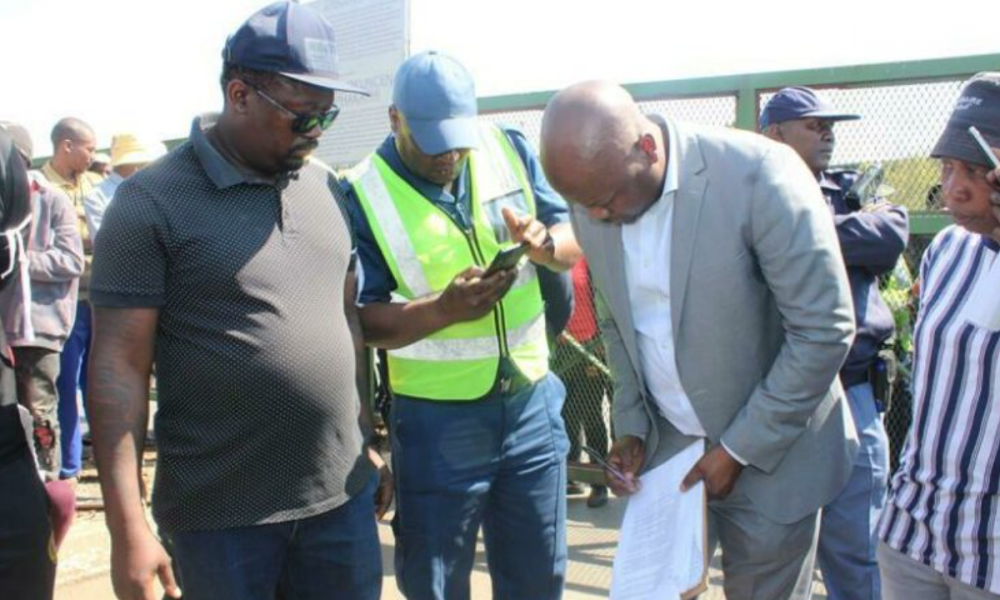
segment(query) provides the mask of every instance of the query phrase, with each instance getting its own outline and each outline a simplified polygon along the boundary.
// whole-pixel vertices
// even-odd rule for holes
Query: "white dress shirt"
[[[628,291],[642,368],[646,384],[661,414],[683,434],[702,437],[707,436],[681,383],[676,363],[671,311],[670,266],[674,200],[679,186],[679,158],[676,153],[678,145],[674,125],[667,123],[667,165],[664,186],[661,196],[636,222],[623,225],[622,230]]]

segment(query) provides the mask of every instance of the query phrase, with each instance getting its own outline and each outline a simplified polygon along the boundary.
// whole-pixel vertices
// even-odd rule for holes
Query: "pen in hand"
[[[581,449],[586,452],[593,462],[599,465],[618,480],[630,490],[635,492],[638,488],[638,481],[631,474],[627,475],[617,468],[612,465],[606,460],[595,450],[585,445],[581,445]]]

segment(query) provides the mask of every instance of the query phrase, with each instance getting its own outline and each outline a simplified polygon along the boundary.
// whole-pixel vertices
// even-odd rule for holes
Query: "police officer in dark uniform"
[[[876,558],[878,518],[884,505],[888,472],[888,443],[879,410],[888,398],[876,399],[873,387],[881,390],[879,376],[886,368],[880,353],[895,331],[893,315],[880,296],[877,277],[893,270],[906,246],[908,235],[908,218],[905,209],[879,199],[868,202],[858,192],[858,181],[862,174],[852,170],[830,170],[829,166],[835,146],[834,125],[837,121],[856,120],[859,116],[836,110],[808,87],[791,87],[780,90],[765,106],[760,117],[760,131],[768,137],[791,146],[803,159],[815,176],[832,213],[851,285],[856,315],[857,335],[839,376],[848,396],[861,444],[851,477],[841,494],[823,508],[818,553],[818,559],[830,600],[880,600],[881,586]]]

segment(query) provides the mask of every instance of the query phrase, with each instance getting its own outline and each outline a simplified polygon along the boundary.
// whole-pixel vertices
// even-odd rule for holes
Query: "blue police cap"
[[[333,28],[320,14],[310,7],[292,2],[283,1],[270,4],[253,15],[234,33],[229,37],[223,52],[223,58],[226,62],[245,68],[276,73],[315,86],[331,90],[363,94],[368,95],[365,91],[339,79],[337,55]]]
[[[762,110],[759,121],[759,128],[763,129],[770,125],[792,120],[808,118],[814,118],[832,121],[843,121],[860,119],[859,115],[844,112],[836,110],[827,102],[818,96],[815,91],[807,87],[797,87],[785,87],[772,97]]]
[[[471,74],[453,57],[434,51],[428,51],[412,56],[399,67],[394,80],[393,103],[403,115],[421,151],[433,155],[456,149],[476,148],[478,144],[477,103],[475,88]]]

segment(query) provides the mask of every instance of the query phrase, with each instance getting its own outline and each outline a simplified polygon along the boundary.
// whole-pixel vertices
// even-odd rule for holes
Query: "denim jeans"
[[[886,500],[888,472],[888,441],[881,417],[877,410],[871,384],[865,383],[848,388],[847,395],[861,444],[851,476],[841,493],[823,508],[818,550],[818,560],[830,600],[880,600],[882,596],[879,568],[876,559],[878,522]]]
[[[561,597],[567,558],[565,531],[566,499],[566,457],[568,442],[560,412],[566,392],[558,378],[550,374],[532,387],[510,395],[496,395],[474,402],[438,402],[396,397],[391,418],[393,461],[396,478],[397,510],[393,525],[396,536],[396,575],[399,588],[409,600],[469,600],[470,576],[474,561],[477,535],[482,525],[494,600],[557,600]]]
[[[81,468],[82,460],[82,439],[77,398],[77,389],[81,390],[86,405],[87,372],[92,334],[91,309],[89,302],[81,301],[77,303],[77,313],[73,328],[60,356],[60,367],[57,385],[59,400],[58,412],[60,429],[61,459],[61,478],[75,477]]]
[[[316,516],[288,522],[219,530],[174,532],[166,534],[186,600],[274,600],[277,596],[285,600],[378,600],[381,594],[382,567],[381,550],[374,514],[374,495],[377,479],[373,479],[367,486],[346,504]]]

